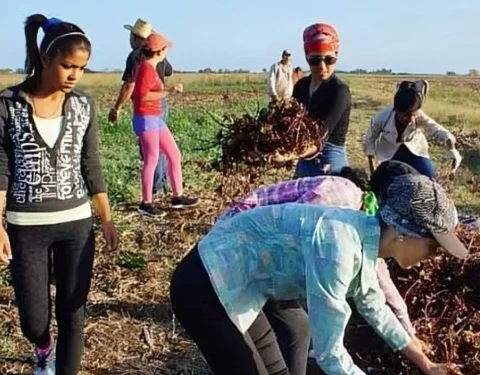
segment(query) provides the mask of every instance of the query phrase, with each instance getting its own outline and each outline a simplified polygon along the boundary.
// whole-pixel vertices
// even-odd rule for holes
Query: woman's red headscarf
[[[304,47],[305,53],[323,53],[332,52],[337,53],[339,48],[339,40],[338,33],[334,26],[329,24],[323,23],[317,23],[307,27],[304,31],[303,35]]]

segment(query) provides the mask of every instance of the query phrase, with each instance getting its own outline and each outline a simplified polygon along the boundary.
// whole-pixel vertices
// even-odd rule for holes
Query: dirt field
[[[219,149],[207,146],[215,136],[218,126],[207,112],[218,114],[251,110],[266,103],[264,75],[177,75],[166,83],[181,82],[185,83],[185,93],[172,100],[169,124],[182,152],[187,193],[199,195],[203,203],[194,210],[174,212],[168,208],[168,196],[159,196],[157,203],[169,213],[162,219],[140,218],[135,211],[139,202],[139,176],[140,164],[137,146],[130,122],[130,110],[125,110],[119,123],[115,125],[109,124],[106,118],[110,106],[114,103],[120,84],[120,77],[115,75],[92,74],[84,77],[81,85],[95,97],[101,111],[101,143],[104,166],[116,223],[122,243],[117,254],[102,251],[102,242],[99,236],[94,278],[87,311],[85,352],[82,375],[210,374],[201,356],[173,319],[168,297],[169,279],[175,265],[213,223],[217,214],[236,197],[245,193],[246,187],[233,183],[228,190],[219,195],[220,174],[212,168],[212,162],[219,158]],[[431,83],[431,91],[426,104],[426,112],[440,123],[459,134],[464,163],[455,180],[447,185],[462,213],[480,214],[480,201],[477,180],[480,176],[479,137],[473,132],[480,131],[480,79],[451,77],[428,77]],[[367,166],[359,143],[374,112],[392,101],[393,92],[399,77],[343,76],[350,85],[354,98],[348,144],[350,162],[356,166]],[[32,348],[21,333],[8,271],[4,266],[0,271],[0,346],[0,374],[29,374],[33,361]],[[418,374],[380,344],[377,348],[379,354],[371,353],[368,359],[361,351],[353,358],[373,374],[397,375]],[[267,174],[252,182],[250,188],[291,177],[293,169],[284,169]],[[442,343],[427,335],[422,327],[425,322],[417,315],[416,324],[434,346],[437,358],[444,359],[452,351],[440,349]],[[431,153],[441,173],[446,167],[446,151],[434,145]],[[411,292],[419,273],[401,274],[406,281],[398,281],[403,293]],[[21,80],[21,76],[0,76],[0,88]],[[363,340],[371,340],[370,345],[377,345],[378,340],[371,331],[363,331]],[[480,332],[472,331],[474,344],[480,350]],[[480,373],[480,368],[470,367],[465,375]],[[476,298],[480,298],[478,285],[473,287]],[[473,321],[480,322],[480,317],[476,311]],[[415,305],[415,311],[424,307]],[[383,358],[378,364],[375,358]]]

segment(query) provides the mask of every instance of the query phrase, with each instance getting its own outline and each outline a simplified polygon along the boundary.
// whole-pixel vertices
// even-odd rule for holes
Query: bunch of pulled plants
[[[255,114],[245,113],[239,116],[227,115],[220,122],[221,128],[217,135],[216,139],[221,148],[221,168],[224,173],[230,173],[234,170],[238,171],[244,167],[254,168],[273,168],[304,156],[310,155],[312,149],[317,154],[322,151],[327,134],[327,127],[322,121],[309,115],[303,105],[292,98],[272,102],[265,108],[258,109]]]

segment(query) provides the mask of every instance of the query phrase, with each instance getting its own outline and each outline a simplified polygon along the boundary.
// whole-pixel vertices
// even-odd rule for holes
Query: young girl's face
[[[58,53],[52,60],[47,57],[42,57],[43,68],[44,82],[48,82],[55,90],[67,93],[73,90],[73,89],[82,78],[90,56],[89,52],[84,49],[76,48],[71,53],[67,54]]]
[[[418,110],[414,110],[416,111],[400,112],[396,112],[396,119],[401,125],[405,125],[406,126],[415,120],[415,118],[418,114]]]
[[[414,266],[418,266],[420,262],[435,255],[439,247],[438,243],[435,240],[426,238],[416,238],[400,237],[391,245],[396,247],[395,252],[396,254],[395,259],[400,266],[405,269],[408,269]]]

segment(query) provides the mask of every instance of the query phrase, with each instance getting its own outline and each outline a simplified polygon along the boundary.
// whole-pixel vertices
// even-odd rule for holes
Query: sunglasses
[[[337,62],[337,58],[338,57],[329,55],[327,56],[316,56],[308,58],[307,61],[310,66],[318,66],[322,61],[328,66],[333,65]]]

